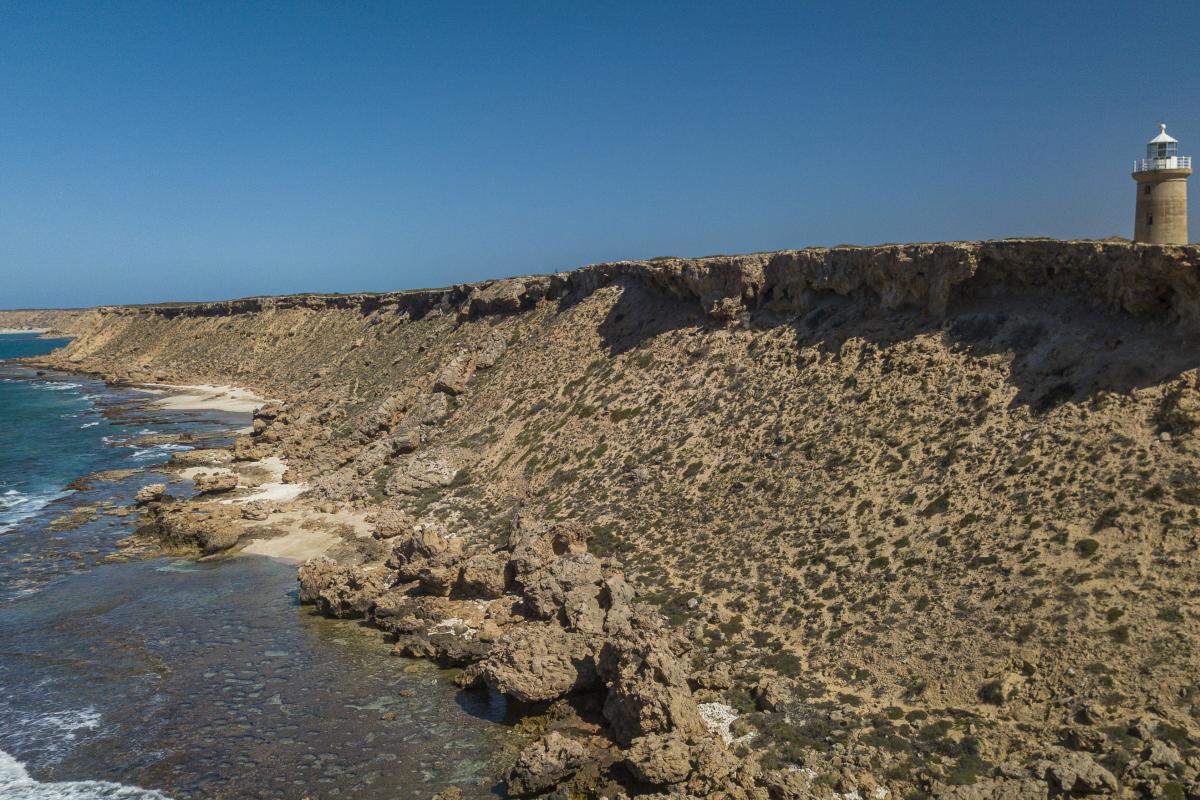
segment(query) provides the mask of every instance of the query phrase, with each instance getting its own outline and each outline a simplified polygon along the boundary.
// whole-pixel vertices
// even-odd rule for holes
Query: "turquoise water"
[[[262,558],[237,558],[209,564],[163,558],[123,563],[105,563],[139,521],[124,512],[139,486],[172,478],[154,468],[178,449],[228,443],[231,431],[248,423],[248,415],[168,412],[150,407],[143,392],[111,389],[79,376],[44,374],[0,360],[0,643],[0,797],[46,800],[105,798],[425,798],[453,783],[470,796],[488,795],[506,730],[504,701],[488,693],[456,691],[442,672],[428,664],[390,657],[378,633],[356,623],[321,619],[295,601],[295,565]],[[25,336],[0,335],[0,358],[44,352],[56,343]],[[121,470],[79,482],[97,471]]]

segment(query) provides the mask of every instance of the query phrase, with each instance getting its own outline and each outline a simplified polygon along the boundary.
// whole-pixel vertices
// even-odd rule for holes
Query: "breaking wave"
[[[171,800],[168,796],[156,791],[105,781],[85,781],[41,782],[32,778],[24,766],[9,754],[0,749],[0,796],[8,800]]]

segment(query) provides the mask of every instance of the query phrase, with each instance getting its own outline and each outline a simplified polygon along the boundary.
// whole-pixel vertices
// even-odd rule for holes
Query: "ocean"
[[[0,334],[0,798],[50,800],[105,798],[426,798],[453,783],[470,798],[490,795],[499,757],[508,742],[508,709],[499,695],[456,690],[445,672],[427,663],[391,657],[379,633],[356,622],[321,619],[295,599],[295,565],[258,556],[203,563],[175,558],[121,560],[117,543],[139,525],[131,498],[142,485],[175,479],[157,468],[179,449],[224,445],[250,420],[247,414],[166,411],[150,405],[151,395],[72,375],[36,372],[6,359],[46,352],[63,342],[28,335]],[[172,486],[172,493],[187,493],[185,481]]]

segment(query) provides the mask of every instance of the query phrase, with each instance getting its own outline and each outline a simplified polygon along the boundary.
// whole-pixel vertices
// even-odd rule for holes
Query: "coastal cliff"
[[[274,398],[233,452],[238,459],[281,458],[312,509],[369,514],[376,535],[339,563],[309,563],[301,596],[333,614],[368,617],[395,637],[399,651],[468,665],[466,677],[532,703],[603,694],[599,710],[556,711],[508,780],[512,791],[537,791],[558,784],[647,792],[674,785],[700,796],[718,790],[758,797],[850,796],[1043,797],[1056,792],[1138,796],[1200,791],[1199,682],[1194,678],[1200,509],[1200,248],[1039,239],[827,249],[593,265],[575,271],[408,292],[251,298],[203,304],[98,308],[70,344],[40,363],[126,383],[235,384]],[[159,519],[189,518],[157,506]]]
[[[95,309],[44,309],[30,310],[0,310],[0,328],[15,331],[33,331],[42,332],[48,335],[75,336],[88,327],[96,313]]]

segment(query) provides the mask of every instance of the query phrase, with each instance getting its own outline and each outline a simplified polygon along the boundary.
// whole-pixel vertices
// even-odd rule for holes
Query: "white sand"
[[[230,468],[218,466],[197,466],[180,470],[178,474],[182,477],[189,480],[194,480],[198,474],[229,474],[234,471]]]
[[[0,335],[13,334],[44,334],[49,332],[50,328],[19,328],[5,327],[0,329]]]
[[[247,389],[225,385],[179,385],[150,384],[151,387],[160,387],[171,392],[154,404],[162,408],[176,410],[215,410],[235,412],[252,412],[266,403],[264,399]]]
[[[309,487],[305,484],[264,483],[258,486],[254,494],[249,495],[224,502],[237,503],[244,503],[262,501],[271,501],[284,502],[294,500]]]
[[[250,462],[245,466],[259,468],[269,472],[272,479],[255,486],[256,491],[249,495],[221,501],[226,504],[265,501],[287,502],[293,500],[309,488],[307,484],[296,484],[283,482],[283,477],[287,468],[286,462],[281,458],[273,456],[258,461]]]

